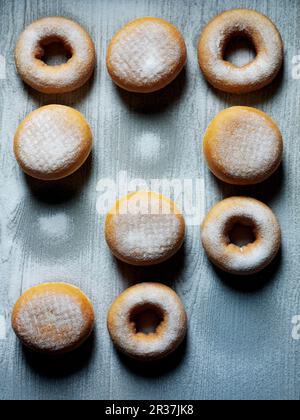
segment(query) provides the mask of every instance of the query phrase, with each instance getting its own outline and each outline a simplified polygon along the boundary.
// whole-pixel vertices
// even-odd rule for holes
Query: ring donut
[[[152,361],[161,359],[167,356],[176,350],[183,341],[186,335],[187,327],[187,316],[183,304],[177,294],[171,289],[164,285],[156,283],[142,283],[128,289],[119,296],[112,305],[108,314],[108,329],[114,343],[118,350],[130,357],[140,361]],[[148,333],[139,330],[138,322],[141,317],[156,316],[156,329]]]
[[[81,290],[74,286],[64,283],[45,283],[27,290],[20,298],[14,306],[12,317],[12,326],[14,331],[17,336],[25,346],[37,352],[51,354],[63,354],[75,350],[86,341],[92,332],[94,324],[94,312],[93,307],[90,301]]]
[[[136,192],[128,195],[117,201],[108,214],[106,219],[105,232],[106,240],[109,247],[114,256],[125,263],[137,266],[147,266],[159,264],[166,261],[177,253],[183,244],[185,237],[185,221],[183,216],[177,208],[175,203],[162,195],[154,192]]]
[[[151,17],[146,17],[132,21],[122,28],[113,38],[109,46],[107,56],[107,65],[108,71],[114,82],[120,87],[130,92],[145,93],[149,93],[157,91],[164,88],[176,78],[182,70],[186,63],[187,57],[187,52],[185,42],[181,34],[177,28],[163,19]]]
[[[235,185],[253,185],[264,181],[272,175],[278,168],[282,162],[283,150],[283,142],[282,135],[277,125],[267,114],[254,108],[246,107],[233,107],[220,112],[214,119],[209,126],[205,134],[204,141],[204,153],[209,167],[216,177],[225,182]]]
[[[209,23],[204,30],[200,38],[198,49],[198,55],[200,67],[206,78],[214,87],[222,91],[238,94],[248,93],[259,90],[272,82],[280,71],[283,61],[283,42],[279,31],[271,20],[257,11],[245,9],[236,9],[222,13]],[[246,36],[253,44],[257,54],[256,58],[250,63],[242,67],[238,67],[224,59],[226,48],[231,39],[237,36]]]
[[[48,17],[38,20],[27,27],[18,40],[15,52],[15,59],[17,70],[24,82],[33,88],[40,92],[48,94],[69,93],[83,86],[89,80],[93,73],[96,62],[96,54],[94,44],[89,34],[77,23],[62,17]],[[55,66],[48,65],[42,61],[44,54],[44,47],[55,42],[62,43],[71,57],[67,63]]]
[[[270,208],[261,202],[252,198],[238,197],[232,197],[224,200],[217,204],[208,214],[202,226],[202,242],[205,250],[210,260],[219,268],[229,273],[237,275],[251,275],[260,272],[269,265],[276,256],[280,248],[281,242],[281,231],[278,220]],[[243,226],[251,229],[254,236],[254,241],[244,246],[236,245],[232,240],[231,233],[236,226]]]

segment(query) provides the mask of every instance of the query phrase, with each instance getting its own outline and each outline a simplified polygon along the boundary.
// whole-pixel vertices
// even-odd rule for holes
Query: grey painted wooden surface
[[[298,0],[84,0],[0,0],[0,53],[7,59],[7,79],[0,81],[0,221],[1,249],[0,294],[0,399],[294,399],[300,398],[299,361],[300,342],[292,339],[292,317],[300,314],[299,257],[300,231],[299,227],[300,155],[299,139],[300,81],[292,79],[292,57],[300,54],[300,5]],[[103,219],[96,213],[97,181],[106,177],[115,178],[120,170],[127,170],[130,177],[155,178],[205,178],[205,199],[207,208],[224,197],[236,194],[250,194],[268,203],[279,216],[283,231],[283,247],[281,255],[271,267],[255,278],[235,280],[213,269],[200,246],[199,227],[189,229],[184,250],[170,263],[151,269],[133,269],[115,261],[107,250],[103,235]],[[275,21],[282,32],[286,49],[284,71],[273,85],[257,93],[240,97],[219,93],[206,84],[198,68],[196,50],[198,36],[205,23],[219,12],[234,7],[249,7],[262,11]],[[189,332],[187,341],[177,354],[167,361],[155,367],[140,366],[119,356],[112,346],[105,326],[107,307],[122,290],[135,282],[146,280],[165,282],[176,289],[185,303],[189,317]],[[235,188],[218,183],[209,173],[204,163],[200,145],[206,126],[219,110],[233,105],[251,105],[266,111],[278,121],[285,138],[285,155],[283,168],[266,184],[250,188]],[[18,34],[32,21],[45,15],[61,15],[76,19],[90,31],[97,47],[98,65],[94,79],[85,87],[73,94],[61,96],[45,96],[26,88],[14,71],[13,52]],[[93,300],[97,316],[97,326],[94,337],[81,351],[61,361],[47,360],[24,351],[10,330],[10,312],[15,301],[24,290],[37,283],[57,280],[71,282],[81,287]],[[107,43],[116,30],[129,20],[145,15],[155,15],[171,21],[181,29],[187,42],[189,58],[186,72],[170,87],[160,93],[145,97],[119,92],[106,74],[105,59]],[[44,184],[24,177],[13,158],[12,141],[17,125],[31,110],[48,103],[60,103],[72,106],[83,112],[93,127],[95,144],[93,156],[81,171],[67,180],[53,184]],[[138,142],[145,133],[156,139],[156,146],[146,150]],[[7,331],[6,340],[2,335],[4,317]]]

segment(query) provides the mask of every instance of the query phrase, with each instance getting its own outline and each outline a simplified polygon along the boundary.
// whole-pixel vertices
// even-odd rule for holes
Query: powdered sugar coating
[[[112,304],[108,316],[108,326],[110,334],[116,346],[123,352],[129,356],[141,360],[148,361],[160,359],[166,356],[175,350],[182,342],[186,334],[187,326],[187,316],[183,305],[177,294],[173,290],[166,286],[154,283],[144,283],[132,287],[128,289]],[[161,325],[159,325],[155,333],[147,334],[136,332],[135,328],[131,320],[132,314],[137,310],[149,307],[156,308],[162,315],[163,319]]]
[[[96,58],[95,48],[92,40],[87,32],[77,23],[61,17],[48,17],[38,20],[27,27],[20,37],[18,41],[15,54],[17,70],[25,82],[34,88],[44,93],[65,93],[70,92],[80,87],[85,84],[92,74],[95,66]],[[51,42],[62,42],[70,52],[72,56],[67,63],[57,66],[50,66],[41,61],[43,54],[43,46]]]
[[[243,185],[255,184],[263,181],[273,174],[281,163],[283,151],[283,142],[281,133],[276,124],[264,113],[255,109],[246,107],[234,107],[225,110],[218,114],[209,127],[206,133],[204,143],[204,150],[208,164],[213,173],[222,180],[229,183]]]
[[[264,269],[275,257],[279,250],[281,242],[281,230],[277,219],[269,207],[257,200],[251,198],[239,197],[234,197],[222,201],[215,206],[210,212],[204,222],[202,228],[202,242],[206,252],[213,263],[223,270],[233,274],[242,275],[247,275],[256,273]],[[231,243],[229,236],[230,231],[236,223],[245,224],[251,227],[256,237],[255,242],[243,247],[239,247]]]
[[[138,193],[119,201],[117,205],[117,211],[114,209],[109,213],[106,224],[106,239],[110,248],[116,257],[130,264],[137,265],[150,265],[157,264],[164,261],[174,255],[183,244],[185,233],[185,223],[183,217],[176,209],[174,203],[155,193]]]
[[[111,75],[118,85],[126,89],[136,91],[154,91],[164,86],[174,80],[182,69],[186,61],[186,50],[184,42],[181,35],[176,28],[161,19],[151,18],[145,18],[132,22],[124,27],[112,40],[108,53],[108,68]]]
[[[282,65],[283,59],[283,43],[279,32],[275,25],[265,16],[253,10],[241,9],[237,9],[225,12],[218,16],[210,22],[202,33],[199,44],[199,62],[202,70],[205,76],[212,85],[221,90],[232,93],[245,93],[257,90],[272,82],[278,73]],[[247,65],[242,67],[238,67],[224,60],[224,51],[229,40],[235,35],[242,35],[248,37],[253,43],[257,53],[257,58]]]
[[[72,288],[65,289],[66,285],[61,290],[50,285],[45,284],[38,288],[29,290],[30,295],[26,294],[21,298],[20,303],[14,314],[13,324],[15,332],[23,343],[27,346],[37,351],[49,353],[61,353],[69,351],[75,348],[87,338],[91,331],[92,325],[92,321],[89,313],[88,317],[83,311],[83,303],[80,299],[86,299],[78,294],[78,290],[76,288],[76,294],[72,294]]]
[[[91,150],[92,144],[92,136],[90,128],[82,115],[78,112],[68,107],[56,105],[42,107],[28,116],[21,125],[17,132],[15,139],[15,154],[21,166],[26,173],[40,179],[57,179],[69,175],[79,168],[87,158]]]

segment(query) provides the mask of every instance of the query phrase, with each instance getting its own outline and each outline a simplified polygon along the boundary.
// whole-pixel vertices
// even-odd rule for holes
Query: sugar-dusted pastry
[[[94,314],[93,307],[90,301],[80,289],[69,284],[63,283],[46,283],[34,287],[25,292],[17,302],[14,308],[12,316],[12,326],[16,334],[23,344],[33,350],[38,352],[50,354],[60,354],[69,352],[76,349],[85,342],[92,332],[94,324]]]
[[[113,38],[109,46],[107,56],[107,63],[108,71],[113,80],[119,87],[132,92],[148,93],[160,90],[169,84],[179,75],[186,63],[187,57],[187,52],[185,42],[181,34],[178,29],[165,20],[152,17],[146,17],[132,21],[122,28]]]
[[[30,113],[21,124],[16,133],[14,141],[14,150],[16,158],[23,171],[27,174],[35,178],[42,180],[57,180],[69,176],[81,167],[87,159],[92,149],[93,138],[90,126],[81,113],[69,107],[58,105],[49,105],[41,108]]]
[[[64,93],[73,91],[81,87],[89,80],[93,73],[96,62],[96,54],[94,44],[89,34],[77,23],[71,20],[61,17],[47,17],[34,22],[26,28],[19,38],[17,44],[15,52],[15,59],[17,70],[24,82],[33,88],[43,93],[49,94]],[[62,43],[70,57],[67,63],[55,66],[48,65],[42,60],[44,56],[44,48],[48,45],[53,43]]]
[[[164,285],[156,283],[142,283],[128,289],[124,292],[115,300],[110,309],[108,315],[108,328],[112,339],[118,350],[130,357],[141,361],[148,362],[161,359],[174,352],[183,341],[186,335],[187,329],[187,315],[183,304],[177,294],[171,289]],[[139,328],[139,318],[144,318],[146,313],[151,314],[157,319],[156,326],[152,332],[145,332]]]
[[[216,177],[225,182],[237,185],[247,185],[260,183],[270,177],[278,168],[282,162],[283,150],[283,142],[282,135],[277,125],[267,114],[254,108],[244,107],[239,106],[226,109],[218,114],[208,127],[204,139],[204,153],[209,167]]]
[[[281,246],[281,231],[279,223],[276,217],[270,208],[256,199],[243,197],[233,197],[224,200],[217,204],[208,214],[202,226],[202,242],[207,255],[214,264],[221,269],[229,273],[237,275],[251,275],[259,272],[268,266],[276,256]],[[253,242],[248,243],[244,246],[240,246],[233,242],[231,236],[233,229],[240,226],[244,226],[252,230],[253,238]]]
[[[283,42],[279,31],[270,19],[257,11],[245,9],[234,9],[223,13],[214,18],[205,28],[200,38],[198,49],[199,64],[206,79],[216,88],[222,91],[238,94],[242,94],[252,92],[260,89],[271,83],[278,74],[282,66],[284,54],[283,49]],[[252,42],[256,52],[256,58],[251,62],[243,67],[239,67],[229,62],[224,59],[226,49],[230,41],[237,36],[243,36],[247,38]]]
[[[182,215],[173,202],[162,195],[152,192],[139,192],[132,193],[118,201],[107,215],[105,230],[106,240],[113,254],[119,259],[126,263],[138,266],[147,266],[162,263],[177,253],[183,244],[185,236],[185,222]]]

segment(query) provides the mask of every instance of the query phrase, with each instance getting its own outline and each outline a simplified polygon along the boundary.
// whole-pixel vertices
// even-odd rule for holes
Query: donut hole
[[[36,54],[36,58],[42,61],[46,64],[50,66],[58,66],[66,63],[72,58],[73,54],[71,46],[63,40],[57,37],[50,37],[52,38],[47,38],[40,42]]]
[[[257,53],[255,46],[252,41],[250,37],[244,34],[238,34],[235,34],[228,39],[224,46],[223,59],[228,62],[229,62],[235,66],[241,68],[249,64],[256,59]]]
[[[164,320],[164,315],[162,310],[158,306],[149,304],[134,308],[132,312],[130,318],[130,323],[132,327],[135,334],[139,334],[139,333],[147,335],[157,333],[160,326]]]
[[[253,221],[246,218],[241,218],[239,219],[231,220],[228,225],[227,230],[228,244],[231,244],[241,248],[247,247],[248,245],[252,244],[257,241],[257,236],[256,227]]]

